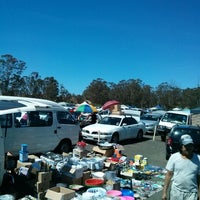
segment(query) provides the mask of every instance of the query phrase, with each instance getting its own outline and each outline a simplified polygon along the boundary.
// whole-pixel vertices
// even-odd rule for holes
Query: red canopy
[[[103,110],[108,109],[113,106],[119,104],[119,101],[115,100],[109,100],[111,101],[107,101],[102,107],[102,109],[105,109]]]

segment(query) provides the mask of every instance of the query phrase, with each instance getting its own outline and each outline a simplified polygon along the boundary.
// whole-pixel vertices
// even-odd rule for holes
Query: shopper
[[[180,143],[180,151],[171,155],[167,163],[166,168],[167,172],[165,178],[164,188],[163,189],[162,200],[166,200],[167,199],[167,195],[168,189],[171,183],[171,189],[169,193],[169,199],[172,200],[197,200],[200,195],[200,156],[193,152],[194,148],[193,141],[190,135],[185,134],[181,136]]]

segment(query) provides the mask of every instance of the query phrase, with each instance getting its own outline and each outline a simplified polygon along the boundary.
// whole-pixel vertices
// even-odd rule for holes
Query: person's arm
[[[163,186],[162,200],[166,200],[167,198],[167,192],[171,181],[172,175],[173,177],[173,172],[172,171],[168,171],[167,169],[167,172],[165,176],[164,187]]]

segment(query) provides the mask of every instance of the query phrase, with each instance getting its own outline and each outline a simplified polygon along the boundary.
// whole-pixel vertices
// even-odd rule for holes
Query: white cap
[[[193,144],[193,140],[190,135],[186,134],[184,135],[182,135],[181,138],[181,144],[184,145]]]

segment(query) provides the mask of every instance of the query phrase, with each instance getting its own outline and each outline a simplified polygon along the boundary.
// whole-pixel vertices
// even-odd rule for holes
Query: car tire
[[[70,140],[63,140],[58,146],[56,149],[56,152],[60,154],[64,153],[68,153],[71,152],[72,148],[72,145]]]
[[[119,141],[119,134],[118,133],[114,133],[111,140],[112,143],[118,143]]]
[[[164,142],[166,141],[166,136],[165,135],[161,135],[161,141]]]
[[[143,131],[141,130],[140,129],[137,135],[137,140],[141,141],[143,138]]]

